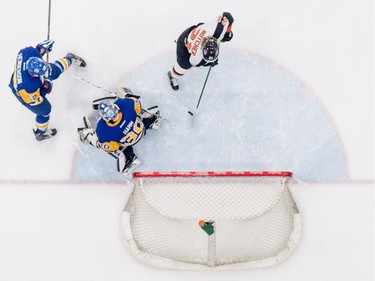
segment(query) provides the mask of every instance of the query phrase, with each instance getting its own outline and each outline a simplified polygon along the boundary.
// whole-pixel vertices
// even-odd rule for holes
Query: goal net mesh
[[[133,254],[143,262],[159,267],[189,269],[218,269],[247,268],[273,265],[285,259],[297,244],[300,232],[300,215],[287,185],[291,176],[289,172],[263,173],[243,172],[245,173],[196,173],[148,174],[136,173],[134,180],[134,189],[129,198],[122,216],[123,232]]]

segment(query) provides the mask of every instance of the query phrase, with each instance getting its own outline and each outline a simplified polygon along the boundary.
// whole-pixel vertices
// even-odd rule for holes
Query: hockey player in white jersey
[[[179,88],[179,78],[183,76],[191,67],[209,66],[213,67],[218,64],[219,48],[221,42],[227,42],[231,40],[233,36],[232,27],[234,20],[231,14],[227,12],[225,12],[217,16],[212,20],[206,23],[201,23],[192,26],[185,30],[179,37],[177,41],[176,53],[177,57],[176,62],[170,71],[167,73],[172,89],[177,91]]]

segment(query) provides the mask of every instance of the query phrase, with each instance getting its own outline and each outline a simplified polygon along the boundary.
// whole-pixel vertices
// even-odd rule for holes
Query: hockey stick
[[[74,79],[81,81],[88,84],[101,90],[107,93],[112,95],[116,95],[116,93],[108,90],[102,87],[87,80],[86,79],[75,76],[68,73],[67,74],[67,75]]]
[[[210,66],[202,89],[199,99],[196,106],[195,112],[197,111],[202,97],[207,81],[210,74],[210,73],[212,66]],[[192,116],[194,116],[194,113],[192,111],[188,111],[188,115],[189,114]]]
[[[51,39],[50,38],[50,27],[51,11],[51,0],[49,0],[48,16],[48,20],[47,35],[47,40]],[[49,60],[49,52],[47,52],[47,57],[46,59],[48,64]]]
[[[85,129],[89,128],[93,128],[91,123],[89,119],[85,116],[83,116],[84,127],[77,128],[78,133],[79,132]]]
[[[118,98],[122,98],[120,96],[116,94],[116,96],[105,97],[96,99],[92,101],[92,106],[94,110],[97,110],[99,108],[99,104],[104,101],[111,101],[115,102]],[[131,91],[130,89],[126,88],[120,88],[124,90],[123,94],[125,94],[124,97],[127,98],[133,98],[140,99],[140,96],[138,95],[134,95]]]

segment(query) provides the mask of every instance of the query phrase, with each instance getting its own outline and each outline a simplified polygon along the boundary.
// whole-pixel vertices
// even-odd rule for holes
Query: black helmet
[[[208,62],[212,62],[216,60],[218,58],[219,54],[219,45],[216,38],[212,37],[208,37],[203,43],[202,46],[203,58]]]

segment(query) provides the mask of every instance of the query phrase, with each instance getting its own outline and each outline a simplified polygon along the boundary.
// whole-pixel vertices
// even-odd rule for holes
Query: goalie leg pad
[[[124,152],[120,150],[117,150],[113,152],[110,152],[110,155],[116,158],[117,158],[117,168],[118,172],[123,172],[121,171],[125,168],[126,162],[126,158]]]
[[[140,161],[138,160],[136,155],[133,152],[133,151],[132,147],[126,147],[125,149],[121,150],[117,150],[113,152],[110,152],[110,155],[116,158],[117,158],[117,170],[122,173],[127,174],[133,170],[140,165]]]

